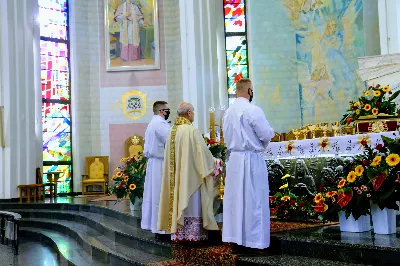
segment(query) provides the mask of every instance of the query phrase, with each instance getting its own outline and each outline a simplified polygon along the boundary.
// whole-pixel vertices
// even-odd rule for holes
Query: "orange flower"
[[[135,190],[136,189],[136,185],[134,184],[130,184],[129,189],[131,190]]]
[[[346,183],[346,179],[341,179],[339,183],[338,184],[338,188],[342,188],[345,184]]]
[[[366,111],[370,111],[371,109],[371,105],[370,104],[366,104],[364,107],[365,112]]]
[[[315,212],[320,213],[326,212],[328,208],[328,206],[326,203],[325,205],[323,201],[321,201],[315,206],[313,206]]]
[[[379,112],[377,108],[373,108],[372,110],[372,114],[375,115],[377,115]]]
[[[338,193],[335,191],[330,191],[332,192],[327,192],[326,195],[329,199],[330,198],[336,195]]]
[[[125,182],[127,182],[129,178],[129,176],[125,176],[124,179]]]
[[[122,177],[122,173],[121,172],[117,172],[116,176],[118,177]]]

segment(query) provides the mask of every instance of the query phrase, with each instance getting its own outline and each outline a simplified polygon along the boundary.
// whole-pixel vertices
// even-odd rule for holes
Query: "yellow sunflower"
[[[365,92],[365,95],[366,97],[370,96],[370,91],[369,90]]]
[[[372,161],[371,166],[378,166],[380,164],[381,160],[381,156],[377,156],[373,159],[373,163]]]
[[[370,111],[371,109],[371,105],[370,104],[366,104],[364,107],[365,112],[366,111]]]
[[[388,86],[385,86],[381,89],[385,92],[389,92],[390,90],[390,86],[386,85]]]
[[[356,112],[357,115],[361,114],[360,113],[360,109],[357,109]]]
[[[129,176],[125,176],[124,179],[125,182],[127,182],[129,178]]]
[[[357,176],[362,176],[363,174],[364,169],[362,165],[358,165],[355,169],[355,172]]]
[[[374,91],[374,94],[372,94],[376,97],[377,97],[381,96],[381,92],[378,90]]]
[[[354,106],[359,106],[360,104],[360,102],[358,101],[354,103]]]
[[[316,195],[314,199],[314,202],[319,203],[320,201],[324,201],[324,199],[321,193],[320,193],[316,194]]]
[[[347,181],[350,183],[353,183],[356,179],[357,176],[355,172],[354,171],[350,171],[347,177]]]
[[[290,201],[291,198],[289,196],[285,196],[281,198],[281,201]]]
[[[375,115],[377,115],[379,112],[377,108],[373,108],[372,110],[372,114]]]
[[[288,183],[287,183],[283,185],[278,189],[284,189],[288,187]]]
[[[386,157],[386,162],[389,166],[393,167],[397,165],[400,161],[400,156],[397,154],[391,154]]]
[[[134,184],[130,184],[129,189],[131,190],[135,190],[136,189],[136,185]]]
[[[122,173],[121,172],[117,172],[116,176],[118,177],[122,177]]]

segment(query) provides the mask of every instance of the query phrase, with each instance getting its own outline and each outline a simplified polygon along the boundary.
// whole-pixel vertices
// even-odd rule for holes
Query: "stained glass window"
[[[227,81],[229,100],[229,105],[231,104],[236,96],[236,84],[239,79],[249,77],[248,66],[247,34],[246,19],[246,0],[223,0],[224,8],[225,34],[226,66],[227,64]]]
[[[43,172],[61,172],[59,181],[57,185],[58,193],[71,193],[72,167],[71,130],[71,123],[70,108],[71,102],[69,57],[68,24],[68,0],[38,0],[39,6],[40,38],[41,74],[42,100],[42,119],[43,141]],[[46,176],[48,175],[43,175],[44,179],[43,181],[47,183]]]

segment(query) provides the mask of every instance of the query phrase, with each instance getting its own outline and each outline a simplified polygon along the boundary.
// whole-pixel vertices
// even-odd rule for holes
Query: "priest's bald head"
[[[253,88],[251,80],[247,78],[241,78],[236,84],[236,94],[238,98],[240,97],[248,99],[251,102],[253,98]]]
[[[182,102],[178,107],[178,108],[177,112],[179,117],[183,117],[187,119],[191,122],[193,123],[194,119],[194,108],[192,104],[186,102]]]

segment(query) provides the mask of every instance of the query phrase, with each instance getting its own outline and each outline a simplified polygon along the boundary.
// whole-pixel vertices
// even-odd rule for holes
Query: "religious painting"
[[[132,90],[122,95],[122,109],[125,116],[133,120],[136,120],[142,117],[146,112],[146,107],[147,95],[139,91],[135,90]]]
[[[159,37],[157,0],[105,0],[105,45],[106,67],[107,71],[145,70],[160,69],[159,42]]]
[[[363,6],[362,0],[282,0],[283,5],[290,20],[295,35],[296,47],[296,62],[298,85],[302,124],[309,124],[338,121],[348,106],[348,102],[356,97],[362,89],[363,85],[355,72],[358,67],[357,58],[364,55],[364,43]]]

